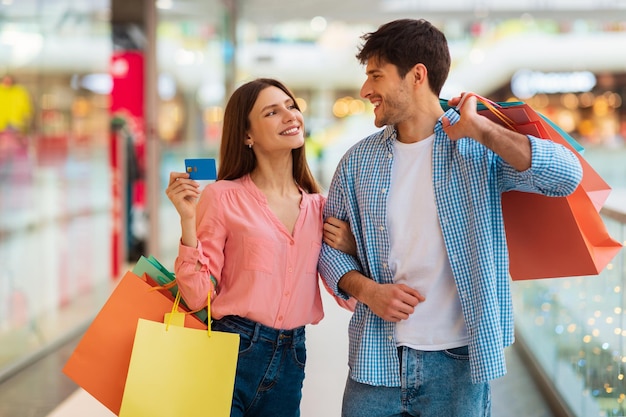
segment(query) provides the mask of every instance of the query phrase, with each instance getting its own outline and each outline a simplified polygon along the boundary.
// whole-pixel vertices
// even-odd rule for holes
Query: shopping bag
[[[77,384],[117,415],[119,413],[138,319],[163,320],[163,311],[170,311],[175,301],[161,291],[157,290],[143,277],[138,276],[129,271],[122,278],[90,325],[87,329],[63,368],[63,372]],[[206,330],[207,326],[193,315],[185,315],[184,320],[186,327]]]
[[[545,116],[537,112],[524,102],[513,102],[495,103],[479,96],[479,113],[494,121],[520,133],[531,135],[540,138],[549,139],[566,146],[578,156],[583,170],[583,178],[580,186],[584,189],[599,212],[610,193],[610,187],[582,156],[583,148],[568,134]]]
[[[199,417],[230,417],[239,345],[239,334],[198,329],[172,325],[171,320],[177,315],[174,308],[171,314],[162,321],[139,319],[136,332],[119,417],[170,417],[174,416]]]
[[[574,139],[548,119],[523,102],[507,103],[496,103],[476,95],[479,103],[478,113],[514,131],[562,144],[572,150],[579,159],[583,169],[582,181],[573,194],[566,197],[549,197],[537,194],[514,191],[505,192],[502,196],[502,208],[510,261],[509,271],[513,280],[565,277],[599,274],[620,250],[622,245],[610,237],[599,212],[610,192],[610,187],[597,173],[581,155],[582,148]],[[442,100],[442,106],[446,109],[448,103]]]
[[[161,286],[170,292],[173,301],[178,291],[178,287],[175,280],[175,274],[170,271],[161,264],[154,256],[151,255],[147,258],[142,255],[133,268],[132,272],[139,276],[146,274],[159,286]],[[197,318],[206,323],[208,322],[208,316],[207,311],[205,308],[192,312]],[[187,309],[187,306],[183,299],[180,303]]]

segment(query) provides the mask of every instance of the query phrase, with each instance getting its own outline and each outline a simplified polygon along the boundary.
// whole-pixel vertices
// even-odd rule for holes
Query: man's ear
[[[419,63],[418,63],[411,70],[411,76],[412,74],[414,84],[422,84],[427,81],[427,69],[423,64]]]

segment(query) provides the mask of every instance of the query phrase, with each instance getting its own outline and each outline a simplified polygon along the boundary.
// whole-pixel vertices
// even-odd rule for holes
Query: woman
[[[198,183],[189,179],[186,173],[171,173],[166,193],[180,215],[182,232],[175,272],[182,297],[191,309],[206,306],[207,294],[211,293],[212,330],[240,333],[240,347],[231,416],[298,416],[306,357],[304,325],[319,322],[323,316],[317,267],[323,234],[322,210],[325,200],[305,160],[303,118],[293,94],[281,83],[272,79],[257,79],[241,86],[232,95],[226,107],[220,152],[218,180],[200,191]],[[325,225],[324,239],[328,244],[349,253],[356,250],[345,223],[338,222]]]

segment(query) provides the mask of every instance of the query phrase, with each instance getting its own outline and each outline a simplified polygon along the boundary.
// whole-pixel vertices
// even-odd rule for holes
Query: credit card
[[[215,159],[211,158],[197,158],[195,159],[185,159],[186,172],[190,175],[190,179],[197,180],[217,180],[216,163]]]

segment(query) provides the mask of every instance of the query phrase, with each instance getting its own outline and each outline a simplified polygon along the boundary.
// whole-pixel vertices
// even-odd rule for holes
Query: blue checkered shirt
[[[469,138],[453,141],[447,138],[440,121],[436,124],[432,156],[432,178],[438,216],[468,331],[471,374],[473,382],[488,381],[506,374],[504,348],[514,342],[513,314],[508,269],[508,254],[501,208],[501,193],[510,190],[526,191],[552,196],[566,196],[573,192],[582,178],[582,169],[576,156],[562,145],[528,136],[533,150],[531,168],[522,172],[517,171],[489,149]],[[324,211],[325,217],[332,216],[349,221],[357,242],[358,259],[323,245],[318,270],[338,296],[347,297],[337,286],[341,276],[354,269],[379,283],[393,283],[393,276],[388,264],[390,243],[386,220],[387,212],[387,193],[390,188],[396,130],[389,126],[354,145],[342,158],[333,177]],[[394,387],[400,386],[399,364],[393,322],[384,321],[363,304],[358,303],[349,327],[349,362],[351,378],[361,383]],[[458,121],[458,114],[452,108],[445,113],[452,123]]]

